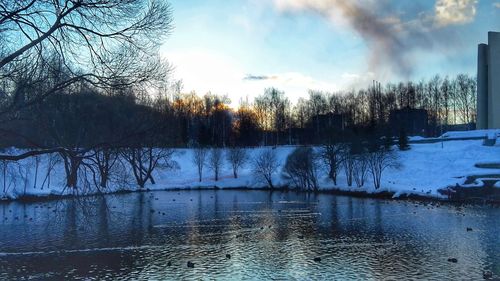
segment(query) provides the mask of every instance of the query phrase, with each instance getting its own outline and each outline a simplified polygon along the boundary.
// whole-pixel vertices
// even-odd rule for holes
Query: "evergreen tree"
[[[409,144],[409,140],[405,129],[403,128],[401,128],[399,132],[398,146],[400,150],[405,151],[403,150],[407,150],[410,148]]]
[[[383,144],[385,149],[390,151],[394,143],[393,141],[393,137],[392,132],[390,128],[386,128],[384,132],[385,132],[385,134],[383,138]]]

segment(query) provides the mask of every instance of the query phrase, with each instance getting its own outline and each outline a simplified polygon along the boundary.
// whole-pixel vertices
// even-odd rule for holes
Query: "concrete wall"
[[[477,81],[477,126],[476,124],[477,129],[488,129],[488,69],[487,65],[488,51],[488,45],[484,44],[480,44],[478,47],[478,58]]]
[[[496,129],[500,128],[500,32],[489,32],[488,35],[488,127]]]

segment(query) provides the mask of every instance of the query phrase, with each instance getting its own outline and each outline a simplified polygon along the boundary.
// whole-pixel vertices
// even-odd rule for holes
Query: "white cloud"
[[[301,97],[306,97],[309,90],[315,90],[329,92],[337,91],[341,88],[333,81],[327,81],[315,78],[299,72],[284,72],[282,73],[275,73],[267,75],[245,75],[241,77],[242,84],[240,88],[248,96],[252,99],[254,97],[263,93],[266,88],[274,87],[285,92],[290,100],[294,103]]]
[[[500,9],[500,2],[496,2],[492,4],[493,6],[494,7]]]
[[[256,96],[262,94],[265,88],[274,87],[285,92],[292,102],[295,102],[298,98],[307,96],[309,90],[334,91],[340,90],[338,85],[332,81],[326,81],[319,79],[297,72],[287,72],[268,75],[250,75],[246,72],[230,58],[221,54],[216,54],[208,51],[200,50],[186,50],[182,51],[173,51],[162,53],[175,67],[173,75],[173,79],[182,79],[184,86],[184,92],[196,91],[200,96],[210,91],[215,94],[227,94],[235,107],[241,99],[249,98],[251,101]]]
[[[331,82],[319,80],[310,76],[297,72],[288,72],[284,73],[280,73],[271,75],[272,79],[267,81],[269,82],[268,86],[272,86],[280,88],[287,88],[291,90],[295,89],[299,95],[306,95],[308,90],[335,91],[339,89],[337,85]]]
[[[476,10],[477,0],[437,0],[435,7],[435,17],[436,23],[438,27],[442,27],[450,25],[457,25],[469,23],[473,21],[476,15]]]
[[[365,87],[370,86],[373,80],[379,79],[381,77],[376,77],[376,75],[372,72],[367,72],[362,74],[354,73],[348,73],[346,72],[341,75],[342,80],[343,88],[351,89],[357,89]]]

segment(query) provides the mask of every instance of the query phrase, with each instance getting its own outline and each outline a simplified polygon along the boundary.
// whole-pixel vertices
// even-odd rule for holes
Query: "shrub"
[[[286,163],[284,169],[284,173],[286,177],[290,179],[297,188],[302,189],[318,191],[317,172],[317,163],[318,157],[314,151],[314,149],[310,147],[299,147],[294,150],[287,158]]]

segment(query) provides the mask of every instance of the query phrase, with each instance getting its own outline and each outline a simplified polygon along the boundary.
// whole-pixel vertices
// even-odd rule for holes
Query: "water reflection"
[[[186,191],[139,193],[90,197],[31,204],[13,203],[0,205],[0,279],[45,278],[49,279],[87,277],[117,279],[259,279],[397,279],[481,279],[483,270],[491,270],[497,278],[500,274],[499,208],[474,207],[436,206],[411,202],[394,202],[327,195],[248,191]],[[456,265],[446,260],[453,256],[459,261]],[[186,268],[187,261],[194,261],[195,268]],[[321,262],[314,262],[314,257],[321,257]],[[474,231],[465,231],[470,226]]]

